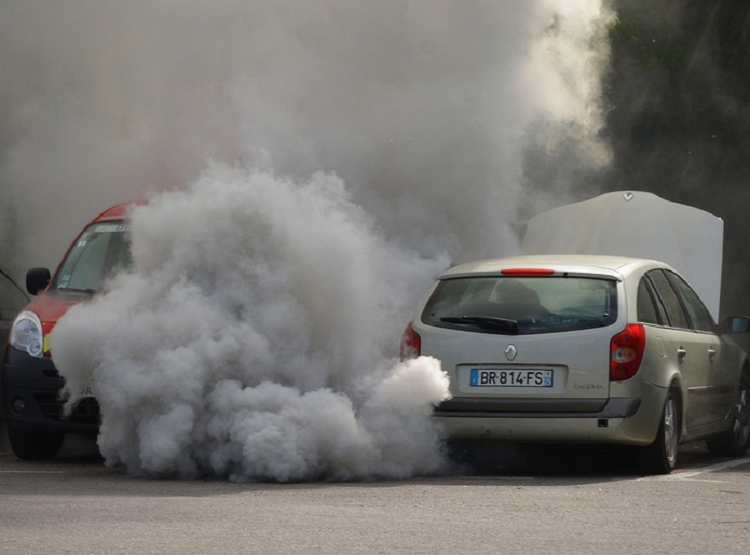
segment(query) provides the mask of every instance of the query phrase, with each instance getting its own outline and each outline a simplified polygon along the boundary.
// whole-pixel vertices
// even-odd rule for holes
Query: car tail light
[[[416,331],[415,333],[411,321],[407,326],[402,336],[400,344],[400,356],[402,360],[404,360],[419,357],[421,353],[421,337]]]
[[[610,379],[614,381],[624,380],[633,377],[638,371],[641,364],[645,348],[646,339],[645,328],[640,324],[629,324],[622,332],[614,336],[611,341]]]

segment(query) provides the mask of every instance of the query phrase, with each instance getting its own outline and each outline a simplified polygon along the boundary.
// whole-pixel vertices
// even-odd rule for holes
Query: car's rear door
[[[693,290],[676,274],[663,270],[654,270],[647,274],[653,284],[665,309],[669,322],[669,326],[664,335],[677,356],[683,388],[686,394],[683,414],[686,428],[696,428],[722,419],[726,413],[727,402],[731,402],[732,389],[721,369],[721,359],[720,339],[714,332],[711,317]]]
[[[697,336],[696,342],[700,342],[704,350],[698,353],[698,363],[702,364],[702,372],[705,383],[698,387],[688,391],[688,395],[695,398],[689,400],[693,402],[700,397],[706,397],[702,401],[706,408],[706,422],[712,422],[723,420],[734,403],[735,393],[735,388],[738,382],[738,368],[733,368],[729,353],[722,348],[723,341],[709,312],[693,289],[678,275],[672,272],[666,272],[667,277],[681,298],[692,327],[695,331]]]

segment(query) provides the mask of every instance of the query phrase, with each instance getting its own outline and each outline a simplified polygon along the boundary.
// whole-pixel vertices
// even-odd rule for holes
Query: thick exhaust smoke
[[[213,168],[186,191],[163,194],[132,213],[135,272],[119,276],[109,292],[92,303],[72,308],[53,333],[53,354],[73,393],[92,383],[104,413],[99,447],[109,464],[123,462],[132,472],[189,477],[207,474],[243,479],[301,480],[315,478],[347,479],[377,476],[395,478],[438,471],[443,463],[438,431],[429,421],[432,406],[447,396],[447,380],[436,361],[424,358],[405,364],[383,361],[383,354],[393,351],[405,307],[419,285],[445,265],[445,259],[415,260],[414,253],[386,244],[365,212],[348,201],[340,179],[320,173],[304,184],[224,166]]]
[[[45,3],[9,2],[2,9],[0,41],[12,55],[0,62],[17,79],[2,93],[1,194],[15,246],[0,253],[16,270],[38,264],[52,265],[83,222],[111,203],[147,196],[151,200],[132,213],[134,270],[117,277],[94,302],[73,308],[52,335],[53,356],[74,398],[81,385],[93,384],[104,413],[99,444],[108,464],[124,464],[129,471],[161,476],[215,475],[238,480],[285,480],[394,478],[445,470],[439,431],[430,420],[431,407],[447,395],[447,380],[435,360],[396,362],[397,340],[418,299],[435,275],[452,262],[515,252],[515,227],[532,206],[549,207],[551,194],[565,198],[572,189],[565,162],[597,169],[608,162],[608,150],[597,139],[601,125],[600,78],[608,58],[606,31],[614,16],[598,1],[470,3],[447,1],[295,2],[280,0],[221,4],[82,3],[59,11]],[[532,151],[540,165],[561,162],[553,190],[529,188],[526,161]],[[563,160],[558,151],[562,144],[576,155]]]

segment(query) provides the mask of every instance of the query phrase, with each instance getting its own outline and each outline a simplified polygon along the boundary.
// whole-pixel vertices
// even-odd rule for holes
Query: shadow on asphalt
[[[542,445],[483,442],[454,442],[449,445],[449,451],[452,459],[456,464],[458,473],[465,476],[527,476],[572,477],[637,476],[642,475],[638,467],[635,451],[631,448],[611,446],[589,445]],[[678,470],[682,470],[709,465],[719,461],[709,455],[703,443],[681,445],[679,453]]]
[[[514,444],[494,442],[451,442],[448,447],[451,458],[455,465],[446,475],[457,477],[516,477],[591,478],[596,479],[641,476],[634,451],[630,448],[592,445],[546,445]],[[103,464],[103,459],[99,452],[95,439],[69,435],[55,459],[58,464]],[[681,472],[704,468],[723,461],[710,455],[702,441],[680,446],[677,472]],[[13,458],[2,421],[0,419],[0,455]],[[34,464],[25,460],[23,464]]]

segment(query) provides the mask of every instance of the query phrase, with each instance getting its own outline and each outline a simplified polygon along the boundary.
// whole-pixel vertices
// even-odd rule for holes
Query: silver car
[[[669,265],[651,260],[609,256],[579,255],[537,255],[475,262],[451,268],[435,284],[404,333],[401,344],[402,358],[428,355],[439,359],[450,377],[452,398],[436,407],[435,415],[442,423],[450,439],[553,443],[589,443],[634,446],[640,470],[649,473],[669,473],[676,466],[679,443],[705,439],[711,453],[718,456],[739,456],[746,452],[750,435],[750,369],[746,353],[729,335],[750,331],[750,319],[734,316],[717,325],[702,301],[687,282]]]

